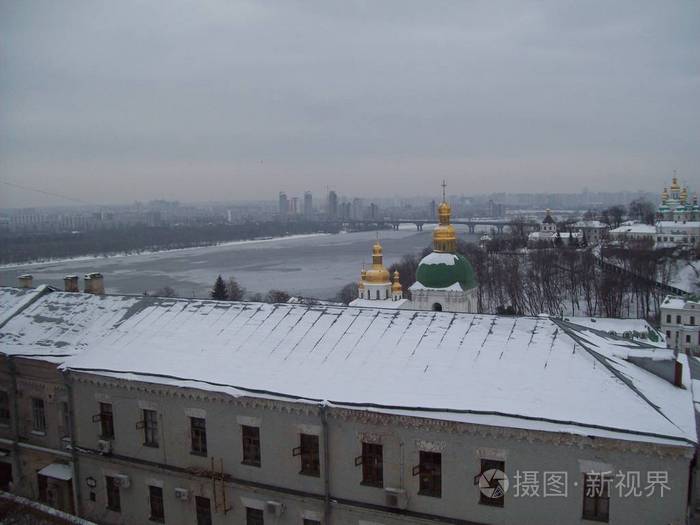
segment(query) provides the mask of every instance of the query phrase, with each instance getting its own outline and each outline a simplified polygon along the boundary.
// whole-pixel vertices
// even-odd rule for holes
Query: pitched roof
[[[263,397],[441,419],[681,445],[695,443],[695,424],[691,393],[637,365],[635,360],[650,358],[656,363],[673,362],[673,352],[617,338],[595,330],[544,317],[518,317],[342,307],[261,304],[54,292],[27,308],[0,329],[0,346],[3,352],[65,362],[64,368],[122,378],[219,391],[235,396]]]

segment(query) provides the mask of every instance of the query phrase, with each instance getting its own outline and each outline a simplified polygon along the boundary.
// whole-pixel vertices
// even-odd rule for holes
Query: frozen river
[[[45,283],[63,288],[63,276],[70,274],[82,275],[96,270],[104,275],[107,293],[141,293],[168,285],[175,289],[180,296],[206,297],[218,273],[227,278],[233,275],[248,291],[264,293],[271,289],[285,290],[290,293],[319,298],[331,298],[347,283],[358,279],[362,263],[371,263],[371,247],[376,235],[373,231],[353,233],[299,237],[246,242],[149,254],[34,264],[0,269],[0,284],[16,286],[17,276],[26,273],[34,274],[34,285]],[[431,243],[431,231],[417,232],[411,225],[399,231],[381,231],[380,235],[387,267],[405,254],[419,252]],[[459,236],[467,241],[477,238],[461,231]]]

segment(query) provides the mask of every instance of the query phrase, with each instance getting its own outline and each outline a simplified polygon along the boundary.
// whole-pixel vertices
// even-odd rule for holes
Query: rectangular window
[[[38,432],[46,432],[46,423],[44,401],[43,399],[36,398],[32,398],[32,427],[33,431]]]
[[[143,416],[144,440],[144,445],[151,447],[159,447],[158,430],[158,419],[157,412],[154,410],[143,409]]]
[[[441,497],[441,454],[433,452],[420,451],[419,458],[419,494],[434,497]]]
[[[261,461],[260,440],[259,427],[257,427],[242,425],[242,429],[243,463],[248,465],[257,466],[261,466]]]
[[[695,325],[695,318],[694,316],[690,316],[690,325],[693,326]]]
[[[609,502],[610,484],[611,480],[609,476],[604,476],[601,474],[584,474],[583,501],[583,510],[582,517],[586,519],[605,522],[609,522]]]
[[[205,419],[202,418],[190,417],[191,425],[191,453],[193,454],[207,456],[206,424]]]
[[[100,403],[99,405],[100,411],[99,416],[101,432],[101,437],[104,439],[114,439],[114,425],[112,405],[111,403]]]
[[[367,443],[362,442],[362,484],[372,486],[379,487],[383,487],[383,447],[381,444]]]
[[[165,522],[164,513],[163,490],[161,487],[149,486],[150,519],[151,521]]]
[[[255,509],[247,507],[246,510],[246,525],[264,525],[264,516],[263,511],[259,509]]]
[[[107,508],[114,511],[119,512],[121,511],[120,498],[120,491],[119,486],[117,482],[114,477],[105,476],[106,486]]]
[[[671,318],[671,314],[667,314],[666,317],[666,321],[669,325],[672,321]]]
[[[197,525],[212,525],[212,521],[210,499],[208,498],[196,496],[195,499]]]
[[[0,424],[4,424],[6,425],[10,423],[10,410],[9,397],[8,392],[0,389]]]
[[[677,315],[676,318],[676,323],[678,324],[682,324],[681,316],[679,315]]]
[[[300,434],[300,447],[301,467],[300,474],[319,477],[320,475],[319,444],[319,437],[316,435]]]
[[[691,335],[687,334],[686,337],[686,342],[689,343],[691,342]]]
[[[504,506],[504,496],[503,487],[500,480],[501,476],[499,473],[505,473],[505,465],[504,461],[485,459],[481,459],[481,475],[484,475],[489,481],[489,485],[488,489],[480,491],[480,495],[479,504],[502,507]]]
[[[303,525],[321,525],[321,522],[317,520],[310,519],[304,518],[303,521]]]

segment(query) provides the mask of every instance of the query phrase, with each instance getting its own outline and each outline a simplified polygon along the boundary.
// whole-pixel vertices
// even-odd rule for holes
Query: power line
[[[101,206],[95,203],[86,201],[73,197],[53,192],[42,190],[40,189],[22,185],[4,180],[0,179],[0,183],[21,189],[38,193],[71,201],[93,206]]]

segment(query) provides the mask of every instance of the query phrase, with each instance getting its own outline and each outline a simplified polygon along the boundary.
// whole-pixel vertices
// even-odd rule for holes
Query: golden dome
[[[393,276],[392,292],[400,292],[402,291],[402,287],[399,280],[400,275],[399,274],[398,270],[395,270]]]
[[[433,233],[433,237],[434,251],[439,252],[446,252],[453,253],[456,249],[456,232],[454,228],[450,223],[451,209],[448,203],[444,201],[438,206],[439,223],[436,227]]]
[[[687,186],[685,189],[684,187],[680,194],[680,200],[682,204],[685,204],[687,200],[688,196],[688,191]]]
[[[664,189],[661,195],[661,198],[662,202],[665,202],[669,197],[668,191],[666,187],[664,187]]]
[[[677,178],[675,175],[672,179],[671,191],[679,191],[681,188],[677,180]]]
[[[364,281],[371,283],[386,283],[390,282],[388,270],[383,266],[383,260],[382,247],[377,239],[373,247],[372,264],[370,269],[365,272]]]

